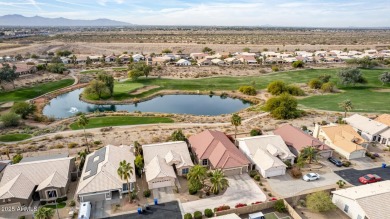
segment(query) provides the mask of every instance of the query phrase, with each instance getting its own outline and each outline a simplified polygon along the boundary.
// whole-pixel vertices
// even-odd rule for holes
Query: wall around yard
[[[293,219],[302,219],[302,218],[294,208],[285,200],[283,200],[288,212]]]
[[[234,208],[234,206],[230,206],[231,208],[232,209],[216,212],[215,211],[215,216],[227,215],[228,214],[234,213],[238,215],[251,213],[258,212],[265,209],[271,208],[275,205],[275,201],[271,201],[269,202],[262,203],[260,204],[256,204],[238,208]]]

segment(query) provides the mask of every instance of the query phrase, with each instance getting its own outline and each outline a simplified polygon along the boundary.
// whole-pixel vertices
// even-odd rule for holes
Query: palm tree
[[[237,114],[236,113],[232,115],[231,120],[231,124],[235,126],[235,140],[236,138],[237,132],[237,128],[240,124],[241,126],[241,117]]]
[[[84,151],[80,151],[79,150],[78,155],[80,159],[79,171],[80,170],[81,170],[85,162],[86,156],[89,154],[87,150],[85,149]]]
[[[196,188],[198,190],[202,188],[204,184],[204,180],[206,179],[207,173],[207,169],[204,167],[200,165],[195,165],[194,167],[190,169],[189,173],[187,174],[187,178],[190,184]]]
[[[309,162],[310,165],[313,162],[311,161],[316,161],[317,159],[318,149],[314,147],[310,146],[308,146],[304,148],[301,151],[301,155],[304,160]]]
[[[88,124],[89,123],[89,119],[84,115],[86,114],[81,114],[78,119],[77,122],[77,123],[79,127],[83,127],[84,131],[85,140],[86,142],[88,154],[90,152],[88,143],[87,136],[85,128]]]
[[[40,207],[34,214],[34,218],[39,219],[49,219],[53,217],[55,212],[54,213],[54,209],[45,207]]]
[[[212,183],[211,190],[214,194],[220,193],[219,192],[219,191],[224,189],[229,186],[229,183],[224,174],[222,170],[218,169],[214,171],[213,171],[212,175],[210,179],[211,185]]]
[[[343,109],[345,113],[344,117],[346,118],[347,114],[347,112],[352,110],[354,108],[351,100],[347,99],[348,100],[345,100],[340,103],[339,102],[339,107]]]
[[[129,163],[125,160],[121,161],[120,160],[119,166],[117,170],[118,175],[119,175],[122,180],[126,180],[128,186],[129,194],[129,201],[131,201],[130,189],[130,185],[129,180],[133,174],[133,166],[132,168],[131,163]]]

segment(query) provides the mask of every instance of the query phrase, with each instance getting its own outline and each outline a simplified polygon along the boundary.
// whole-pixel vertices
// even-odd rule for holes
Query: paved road
[[[148,210],[142,214],[140,215],[137,213],[125,214],[116,216],[108,217],[106,218],[119,219],[130,219],[128,218],[135,219],[181,219],[182,215],[179,204],[177,201],[173,201],[175,202],[170,202],[157,205],[158,206],[152,205],[150,206],[150,210]]]
[[[369,174],[376,174],[382,177],[384,181],[385,180],[390,180],[390,168],[383,168],[379,167],[379,168],[366,169],[364,170],[348,169],[337,171],[334,172],[351,184],[356,186],[361,184],[358,180],[358,178],[364,175]]]

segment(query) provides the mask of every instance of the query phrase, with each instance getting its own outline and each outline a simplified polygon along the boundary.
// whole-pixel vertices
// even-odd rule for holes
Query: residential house
[[[314,147],[319,150],[318,155],[326,158],[332,156],[333,150],[327,145],[316,138],[315,138],[306,132],[305,132],[299,128],[293,126],[289,124],[286,124],[281,126],[272,132],[276,135],[280,135],[287,145],[292,153],[297,156],[299,155],[301,150],[306,147],[310,146]]]
[[[170,142],[154,144],[142,145],[145,166],[145,170],[146,180],[148,184],[149,189],[154,189],[166,187],[172,187],[176,185],[177,175],[182,176],[187,174],[194,165],[191,158],[186,142],[182,141],[177,141],[173,142]]]
[[[208,57],[208,54],[202,53],[192,53],[191,52],[190,57],[195,60],[204,59],[207,55]]]
[[[388,145],[390,145],[390,128],[389,128],[379,134],[380,140],[377,141],[381,143],[381,144]],[[376,121],[386,125],[389,127],[390,127],[390,114],[383,114],[379,116],[374,120]]]
[[[390,207],[387,200],[390,200],[390,180],[369,184],[358,186],[332,191],[333,194],[332,201],[336,206],[352,219],[381,219],[388,218]]]
[[[109,63],[114,62],[115,62],[117,58],[115,55],[112,55],[105,57],[105,62]]]
[[[132,57],[134,62],[138,62],[144,60],[144,56],[140,54],[136,54],[132,55]]]
[[[217,58],[216,59],[212,59],[211,62],[215,65],[223,65],[226,63],[222,60]]]
[[[11,164],[11,160],[1,160],[0,163],[0,179],[2,178],[4,171],[7,166]]]
[[[290,151],[288,147],[280,136],[276,135],[262,135],[264,136],[259,136],[243,138],[237,138],[239,148],[247,157],[251,161],[252,165],[251,169],[255,169],[259,171],[263,177],[271,177],[275,176],[284,175],[286,172],[287,165],[283,162],[287,161],[294,165],[294,160],[296,156]]]
[[[210,59],[203,58],[205,59],[199,59],[197,60],[197,64],[200,66],[209,66],[213,64]]]
[[[313,135],[321,140],[328,145],[338,153],[343,156],[348,160],[360,158],[365,157],[366,149],[365,147],[361,146],[366,141],[349,125],[332,125],[322,126],[316,125],[315,132],[314,130]]]
[[[100,61],[102,57],[101,55],[90,55],[92,56],[88,56],[92,62],[97,63],[95,62],[100,62]]]
[[[347,123],[353,127],[366,141],[373,142],[379,142],[379,143],[383,140],[382,137],[382,133],[386,132],[390,127],[387,125],[380,122],[358,114],[354,114],[354,115],[344,119]],[[386,137],[390,137],[390,136],[386,136]]]
[[[255,57],[253,56],[247,56],[239,55],[241,56],[237,56],[241,62],[249,65],[257,64],[257,61]]]
[[[188,139],[192,151],[195,156],[198,163],[210,169],[221,169],[227,175],[236,175],[244,173],[248,171],[248,167],[250,162],[246,157],[230,140],[223,132],[217,131],[207,130],[192,136]]]
[[[3,176],[0,183],[0,205],[13,206],[29,206],[34,201],[39,201],[54,202],[58,198],[66,197],[71,179],[71,173],[76,170],[75,163],[75,158],[69,157],[65,154],[60,156],[44,157],[34,157],[34,159],[23,159],[24,161],[13,165],[9,165],[5,168]]]
[[[76,192],[77,196],[81,202],[92,201],[100,201],[107,200],[122,199],[123,195],[134,190],[136,181],[134,165],[135,156],[131,150],[131,147],[123,145],[119,146],[108,145],[87,155],[78,186]],[[133,167],[133,173],[128,181],[123,179],[118,175],[117,171],[119,167],[119,163],[124,160]]]
[[[185,59],[181,59],[175,63],[177,64],[175,65],[180,66],[191,66],[191,62]]]
[[[224,59],[224,60],[227,64],[232,65],[242,64],[242,62],[238,59],[234,57],[232,57],[228,58]]]
[[[120,62],[126,63],[130,61],[130,56],[126,54],[123,54],[119,56],[119,59],[122,61]]]

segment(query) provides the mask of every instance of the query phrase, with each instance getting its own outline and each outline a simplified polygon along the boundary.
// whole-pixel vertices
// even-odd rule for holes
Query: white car
[[[303,180],[307,182],[310,181],[318,180],[320,177],[321,176],[317,173],[309,173],[303,176]]]

